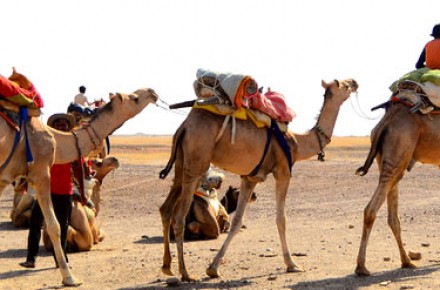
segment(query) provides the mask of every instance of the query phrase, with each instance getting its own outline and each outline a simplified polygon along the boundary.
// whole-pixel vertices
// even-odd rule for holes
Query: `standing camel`
[[[412,113],[407,105],[399,102],[393,103],[381,120],[371,132],[371,146],[370,151],[363,167],[359,168],[356,173],[362,176],[366,174],[375,158],[379,167],[380,172],[378,185],[370,201],[364,211],[364,218],[362,236],[357,261],[356,274],[362,276],[372,275],[366,267],[366,250],[370,234],[379,209],[386,200],[388,209],[388,223],[396,240],[400,254],[402,268],[412,268],[417,267],[410,259],[405,250],[401,235],[400,219],[398,213],[399,183],[406,171],[411,169],[416,162],[440,165],[440,151],[438,147],[440,140],[440,116],[436,114],[424,115],[420,113]]]
[[[175,176],[169,194],[160,209],[163,226],[164,244],[164,251],[162,272],[172,276],[169,231],[172,224],[178,255],[179,269],[183,281],[193,281],[197,279],[188,272],[184,262],[183,245],[183,234],[185,223],[185,218],[189,210],[197,183],[212,163],[220,168],[242,176],[238,206],[228,235],[217,255],[205,273],[211,277],[219,277],[218,267],[231,241],[240,229],[247,204],[257,183],[264,181],[268,174],[272,173],[276,181],[276,202],[277,210],[276,221],[285,263],[289,273],[302,270],[293,262],[287,245],[286,234],[285,200],[291,177],[290,168],[284,152],[276,138],[272,137],[267,153],[258,171],[254,176],[249,175],[261,160],[267,137],[267,130],[256,128],[254,124],[248,121],[237,120],[235,144],[231,144],[231,133],[227,129],[217,143],[215,140],[222,128],[224,116],[216,115],[202,109],[192,109],[187,118],[177,130],[173,138],[173,146],[170,160],[167,166],[160,174],[163,179],[175,163]],[[289,148],[293,162],[309,158],[320,152],[330,141],[340,107],[358,87],[356,81],[350,79],[339,82],[335,80],[329,83],[321,82],[325,90],[324,103],[316,124],[310,132],[304,135],[298,135],[288,132],[284,136]]]
[[[27,163],[26,156],[26,139],[22,136],[9,163],[4,163],[13,149],[14,138],[16,131],[8,122],[0,118],[0,164],[0,195],[8,185],[12,183],[16,177],[26,175],[30,186],[34,187],[38,201],[41,207],[44,218],[60,269],[63,284],[69,286],[82,284],[72,274],[65,260],[60,243],[60,229],[54,213],[50,195],[50,168],[55,163],[68,163],[78,159],[82,156],[88,156],[90,152],[99,148],[104,138],[111,134],[126,121],[141,112],[148,104],[156,101],[158,97],[152,89],[140,89],[129,95],[119,93],[112,96],[110,102],[103,106],[90,121],[88,126],[77,129],[72,132],[62,132],[44,125],[38,117],[30,117],[27,123],[22,126],[27,128],[29,145],[34,159],[32,163]]]

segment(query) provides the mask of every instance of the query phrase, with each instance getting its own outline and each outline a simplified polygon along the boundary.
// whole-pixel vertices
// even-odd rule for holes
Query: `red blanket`
[[[253,96],[249,101],[249,107],[263,112],[270,116],[271,118],[281,122],[291,122],[296,115],[296,113],[286,105],[284,96],[280,93],[269,90],[263,95],[258,93]]]
[[[20,106],[24,106],[32,108],[42,108],[44,105],[43,101],[40,95],[34,86],[25,76],[21,74],[16,72],[14,67],[13,73],[8,79],[0,75],[0,96]]]

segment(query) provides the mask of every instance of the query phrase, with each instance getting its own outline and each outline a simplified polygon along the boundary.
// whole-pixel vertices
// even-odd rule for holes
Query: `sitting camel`
[[[398,246],[399,250],[402,268],[415,268],[416,266],[411,260],[406,251],[402,239],[400,221],[398,210],[399,192],[399,183],[406,171],[410,171],[416,162],[440,165],[440,150],[438,145],[440,141],[440,116],[437,109],[429,114],[422,114],[421,111],[412,110],[415,106],[409,108],[409,102],[392,99],[391,102],[387,102],[388,106],[386,113],[371,132],[371,147],[364,165],[357,170],[356,174],[364,176],[368,171],[375,158],[380,171],[378,184],[371,199],[364,210],[364,217],[362,235],[355,272],[358,276],[368,276],[372,274],[366,267],[366,251],[368,242],[378,211],[387,199],[388,213],[388,222]],[[418,97],[418,94],[404,89],[404,93]],[[422,96],[426,95],[422,92]]]
[[[88,251],[92,249],[93,245],[103,241],[105,234],[103,230],[99,228],[96,219],[100,209],[100,205],[102,198],[102,190],[101,188],[103,180],[109,173],[119,167],[119,161],[114,157],[107,157],[102,160],[93,160],[92,165],[93,170],[96,172],[93,182],[88,183],[93,186],[87,190],[92,192],[86,196],[92,201],[92,206],[84,205],[78,200],[74,200],[73,202],[67,235],[67,248],[71,251]],[[46,249],[50,251],[53,249],[52,244],[46,230],[43,230],[43,241]]]
[[[219,189],[224,179],[224,174],[215,171],[209,170],[207,174],[203,177],[197,190],[194,194],[194,198],[189,212],[186,219],[185,230],[185,239],[191,240],[210,239],[216,239],[220,234],[228,231],[230,226],[230,214],[235,211],[238,198],[239,190],[231,186],[228,189],[221,201],[218,198],[217,189]],[[254,192],[250,200],[256,200],[256,195]],[[175,237],[173,231],[170,230],[171,238]]]
[[[28,110],[28,119],[22,124],[21,133],[17,133],[16,127],[4,118],[0,117],[0,164],[0,194],[19,176],[25,176],[30,185],[34,188],[47,226],[47,230],[53,244],[56,258],[62,277],[62,283],[67,286],[72,286],[82,284],[73,275],[66,262],[60,243],[60,230],[52,208],[50,196],[50,169],[53,164],[68,163],[89,155],[92,151],[101,149],[101,144],[103,140],[121,126],[129,119],[141,112],[148,104],[156,102],[158,98],[157,94],[151,89],[140,89],[129,95],[118,93],[113,95],[108,103],[99,109],[86,127],[76,129],[71,132],[62,132],[49,127],[42,123],[39,117],[39,109]],[[19,114],[25,119],[26,115],[16,104],[2,100],[0,107],[5,110]],[[23,134],[18,143],[14,146],[15,134]]]
[[[303,271],[292,260],[287,244],[286,234],[285,200],[290,181],[291,169],[285,152],[277,141],[276,137],[272,135],[270,143],[265,151],[265,146],[268,134],[268,129],[258,129],[251,121],[241,120],[235,120],[235,143],[231,144],[231,130],[223,130],[223,126],[225,117],[200,108],[193,108],[174,135],[170,161],[160,175],[162,179],[168,174],[175,161],[175,175],[169,194],[160,209],[163,226],[164,244],[164,250],[162,272],[168,275],[173,275],[171,268],[172,259],[170,249],[170,241],[169,237],[170,227],[173,226],[177,251],[179,271],[183,281],[193,281],[197,279],[188,272],[184,262],[183,237],[186,217],[189,211],[198,182],[209,167],[211,163],[220,168],[242,176],[237,209],[232,221],[230,231],[220,250],[206,272],[211,277],[219,277],[218,268],[233,238],[241,228],[243,216],[251,195],[257,183],[263,182],[268,174],[272,173],[276,181],[276,195],[277,215],[276,219],[284,260],[288,272]],[[316,124],[309,133],[302,135],[295,135],[290,132],[283,134],[293,162],[304,160],[318,154],[323,155],[323,149],[330,141],[340,107],[358,87],[356,81],[350,79],[342,81],[321,82],[325,90],[324,103]]]
[[[239,193],[240,193],[238,188],[236,187],[229,186],[228,190],[225,192],[224,196],[220,201],[220,202],[225,208],[228,214],[232,213],[237,209]],[[254,202],[257,200],[257,196],[255,192],[252,192],[249,202]]]
[[[10,215],[11,220],[14,225],[18,228],[25,228],[29,226],[29,221],[31,217],[33,205],[34,205],[35,201],[34,193],[30,193],[34,190],[32,188],[28,188],[26,178],[25,176],[20,176],[12,183],[14,187],[14,191],[13,204]]]

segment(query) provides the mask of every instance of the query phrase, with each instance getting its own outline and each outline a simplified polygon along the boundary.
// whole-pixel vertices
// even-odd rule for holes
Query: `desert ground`
[[[104,198],[98,222],[106,233],[106,239],[88,252],[69,253],[73,274],[84,283],[75,289],[295,289],[440,289],[440,236],[437,232],[440,225],[440,195],[438,195],[439,171],[436,166],[418,164],[401,182],[400,211],[404,240],[407,250],[422,253],[416,269],[401,269],[398,249],[387,223],[386,204],[381,208],[374,226],[367,251],[367,265],[373,276],[360,278],[354,275],[362,228],[363,210],[373,193],[378,181],[377,164],[373,165],[368,175],[361,177],[354,175],[355,170],[362,165],[369,149],[369,137],[334,137],[326,152],[326,163],[313,159],[295,164],[286,206],[288,244],[295,262],[306,270],[301,273],[286,273],[275,221],[274,179],[270,175],[266,181],[255,188],[259,199],[248,207],[244,222],[246,226],[234,239],[220,268],[221,278],[209,279],[204,272],[225,239],[226,233],[216,240],[187,242],[184,246],[186,262],[191,273],[199,277],[201,281],[194,283],[180,283],[171,287],[167,283],[168,277],[161,273],[163,243],[160,217],[158,209],[164,200],[173,178],[173,173],[163,181],[157,177],[169,158],[171,136],[112,136],[111,154],[121,160],[121,167],[104,181]],[[15,229],[9,218],[12,201],[12,188],[8,188],[0,200],[0,289],[62,289],[60,272],[54,267],[53,257],[42,246],[36,269],[27,270],[18,265],[26,256],[27,229]],[[226,180],[220,192],[220,198],[229,185],[238,186],[240,181],[238,176],[226,173]],[[176,249],[173,243],[173,269],[177,275]]]

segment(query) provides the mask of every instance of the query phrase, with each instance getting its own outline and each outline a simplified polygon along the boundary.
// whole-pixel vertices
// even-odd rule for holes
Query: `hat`
[[[436,24],[433,28],[431,36],[436,37],[440,37],[440,24]]]
[[[70,129],[72,129],[74,127],[75,123],[75,117],[71,114],[62,113],[58,113],[50,116],[47,122],[47,125],[51,127],[53,127],[53,125],[56,120],[63,119],[67,120],[69,124]]]

